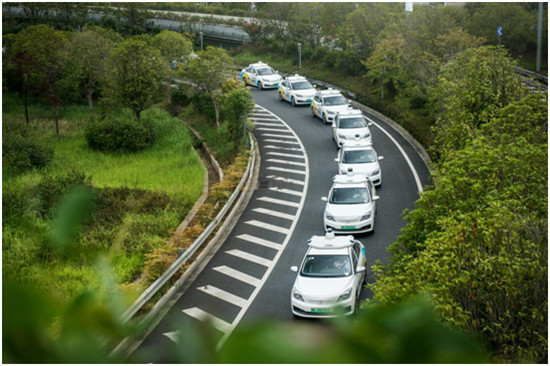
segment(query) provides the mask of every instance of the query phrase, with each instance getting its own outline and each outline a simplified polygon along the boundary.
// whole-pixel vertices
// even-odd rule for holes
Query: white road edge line
[[[412,163],[410,159],[399,143],[395,139],[392,135],[370,118],[368,116],[364,115],[365,118],[371,122],[381,130],[396,146],[404,158],[408,165],[414,177],[417,186],[418,192],[423,192],[423,187],[418,174]]]
[[[297,224],[298,220],[294,220],[289,229],[289,233],[286,237],[284,242],[281,245],[281,249],[276,254],[267,270],[257,286],[249,298],[247,303],[241,310],[237,316],[233,321],[229,329],[218,343],[217,350],[221,348],[242,318],[269,277],[274,268],[287,245]],[[306,163],[305,169],[304,186],[304,192],[295,216],[299,219],[307,194],[307,188],[309,177],[308,157],[304,147],[300,139],[296,136],[297,142],[303,150]],[[268,112],[276,117],[294,133],[294,132],[282,119],[271,112]]]

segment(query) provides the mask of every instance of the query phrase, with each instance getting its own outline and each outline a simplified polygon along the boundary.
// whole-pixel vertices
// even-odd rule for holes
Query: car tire
[[[260,82],[258,82],[258,87],[261,91],[263,88],[263,84]]]
[[[282,102],[284,101],[284,99],[282,95],[282,93],[278,93],[279,95],[279,101]]]
[[[322,117],[323,123],[325,124],[329,123],[327,119],[325,114],[323,114]]]
[[[291,102],[294,107],[296,106],[296,104],[295,97],[294,99],[291,95]]]

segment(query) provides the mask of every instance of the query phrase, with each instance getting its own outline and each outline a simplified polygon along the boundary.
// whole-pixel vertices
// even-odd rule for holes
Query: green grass
[[[172,231],[178,226],[202,192],[204,169],[197,154],[192,147],[192,139],[186,127],[177,119],[160,110],[145,111],[143,115],[154,118],[164,132],[151,148],[137,153],[105,153],[93,151],[88,148],[84,133],[89,118],[87,106],[69,106],[63,110],[60,121],[61,135],[56,137],[52,111],[45,105],[38,103],[30,105],[29,112],[33,134],[30,138],[37,139],[52,147],[55,152],[54,160],[45,168],[16,175],[3,173],[3,198],[8,192],[21,205],[12,210],[3,210],[11,215],[3,215],[3,239],[2,246],[3,278],[35,285],[42,291],[65,303],[85,289],[97,290],[107,300],[108,295],[96,269],[98,259],[105,256],[110,259],[116,280],[130,303],[143,289],[143,284],[134,282],[141,277],[145,255],[156,247],[165,245]],[[36,195],[37,184],[46,176],[66,176],[73,169],[92,177],[94,191],[114,203],[93,214],[108,218],[111,210],[114,218],[108,223],[95,223],[85,225],[73,244],[74,250],[62,255],[53,252],[50,245],[54,218],[41,216],[37,210],[41,201]],[[15,95],[3,94],[3,125],[25,123],[22,103]]]

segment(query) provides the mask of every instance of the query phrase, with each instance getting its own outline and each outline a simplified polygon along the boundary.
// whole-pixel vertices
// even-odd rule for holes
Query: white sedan
[[[328,197],[322,197],[322,200],[326,202],[324,217],[324,224],[325,230],[331,229],[336,233],[364,233],[374,231],[374,227],[376,211],[376,202],[379,198],[376,194],[375,188],[371,181],[363,175],[356,175],[349,171],[347,175],[336,175],[333,179],[333,184]]]
[[[260,89],[277,88],[283,79],[279,74],[268,65],[260,61],[257,63],[251,64],[246,68],[241,71],[241,77],[246,85],[252,85],[257,87]]]
[[[338,152],[338,156],[335,160],[338,164],[338,170],[339,174],[343,175],[349,172],[366,176],[377,187],[381,186],[382,182],[382,174],[379,161],[383,160],[384,156],[378,156],[372,145],[364,141],[353,142],[346,142]]]
[[[289,101],[293,106],[300,105],[309,105],[313,100],[316,90],[312,84],[304,77],[297,75],[288,77],[282,81],[278,89],[278,92],[280,101]]]
[[[337,113],[348,110],[350,101],[345,98],[339,91],[329,88],[329,89],[317,92],[311,105],[311,112],[314,117],[319,117],[325,123],[332,123]]]
[[[349,141],[364,140],[368,143],[372,143],[372,136],[369,127],[372,123],[367,122],[367,121],[360,110],[349,108],[350,109],[337,113],[337,114],[332,124],[333,138],[339,148],[345,143]]]
[[[298,274],[291,293],[291,310],[294,316],[313,318],[324,318],[342,315],[350,315],[354,313],[358,306],[360,294],[365,280],[367,263],[366,258],[365,248],[360,241],[354,240],[353,236],[336,236],[330,231],[324,236],[313,236],[308,242],[308,249],[299,269],[296,265],[290,269]]]

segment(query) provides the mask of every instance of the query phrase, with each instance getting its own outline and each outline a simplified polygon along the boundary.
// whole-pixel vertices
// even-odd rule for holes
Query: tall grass
[[[20,283],[31,283],[64,303],[84,289],[94,289],[107,298],[108,294],[97,277],[96,268],[98,257],[107,256],[112,263],[115,278],[126,294],[128,303],[142,290],[140,282],[144,256],[154,248],[164,245],[172,232],[184,218],[202,191],[204,169],[197,154],[192,147],[192,139],[186,127],[177,119],[157,108],[143,112],[143,118],[153,119],[160,134],[152,148],[136,153],[105,153],[89,150],[83,128],[89,123],[88,106],[68,106],[62,111],[60,137],[54,131],[53,112],[45,104],[31,103],[29,107],[30,124],[35,132],[31,138],[39,139],[55,150],[54,160],[45,168],[16,175],[3,174],[4,215],[2,233],[3,279],[10,279]],[[34,192],[44,176],[66,176],[72,169],[92,177],[93,189],[114,205],[99,213],[108,219],[111,211],[116,219],[86,224],[75,240],[74,251],[62,255],[52,252],[50,245],[52,238],[52,219],[38,214],[39,199]],[[2,117],[5,124],[25,123],[23,105],[16,95],[4,94]],[[6,210],[5,204],[14,205]]]

